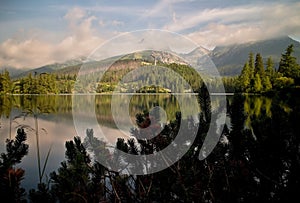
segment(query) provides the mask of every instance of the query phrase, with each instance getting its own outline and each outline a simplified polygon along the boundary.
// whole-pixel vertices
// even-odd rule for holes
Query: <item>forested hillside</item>
[[[140,67],[146,67],[152,70],[141,74],[129,83],[124,83],[119,87],[118,91],[128,93],[136,92],[149,93],[171,93],[170,87],[175,92],[197,92],[202,85],[206,75],[199,75],[194,69],[177,58],[163,53],[155,53],[160,60],[154,60],[143,52],[143,54],[132,54],[122,58],[111,64],[111,60],[101,61],[91,61],[84,64],[79,64],[70,66],[50,72],[34,72],[20,78],[11,78],[7,69],[0,74],[0,94],[49,94],[84,93],[105,93],[114,91],[118,84],[126,74]],[[235,76],[223,77],[223,82],[226,92],[261,93],[280,90],[286,88],[294,88],[299,86],[300,81],[300,68],[295,55],[295,47],[292,43],[282,52],[280,60],[277,65],[272,57],[267,58],[260,53],[249,52],[248,57],[239,76]],[[76,83],[77,74],[83,66],[94,73],[89,73],[89,78],[85,78],[85,83]],[[183,79],[176,79],[174,74],[169,74],[167,78],[154,68],[156,65],[166,67],[180,75]],[[216,92],[221,84],[212,78],[205,85],[215,86]],[[169,88],[156,86],[144,84],[159,84],[163,81]],[[149,61],[142,58],[148,56]],[[137,90],[136,87],[143,87]],[[185,81],[190,85],[185,85]]]

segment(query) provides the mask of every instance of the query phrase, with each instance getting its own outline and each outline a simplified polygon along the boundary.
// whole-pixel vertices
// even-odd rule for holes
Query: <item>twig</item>
[[[117,191],[116,190],[115,186],[111,177],[111,175],[109,171],[108,172],[109,176],[108,176],[110,180],[112,187],[118,201],[121,202],[121,200],[119,196]]]

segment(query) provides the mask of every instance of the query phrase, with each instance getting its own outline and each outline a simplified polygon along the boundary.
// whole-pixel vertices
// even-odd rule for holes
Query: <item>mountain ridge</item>
[[[197,48],[189,53],[190,55],[197,56],[197,51],[200,55],[207,54],[214,63],[222,76],[232,76],[240,74],[242,68],[244,64],[248,59],[249,53],[252,52],[253,54],[260,53],[265,61],[271,56],[277,69],[281,55],[290,44],[294,44],[294,55],[298,60],[298,64],[300,61],[300,42],[297,41],[287,36],[282,37],[258,41],[256,41],[240,44],[235,44],[224,46],[217,46],[212,50],[203,49],[202,47]],[[17,73],[16,69],[10,68],[6,68],[12,73],[12,77],[19,78],[27,75],[30,73],[34,74],[45,73],[60,73],[67,74],[71,72],[73,74],[75,70],[79,70],[80,66],[85,62],[86,58],[82,57],[77,59],[69,60],[63,63],[58,63],[50,64],[36,68]],[[136,59],[142,60],[143,58],[152,63],[157,60],[163,63],[184,63],[174,56],[170,54],[155,51],[151,51],[147,50],[142,53],[135,53],[124,56],[122,60],[131,60]]]
[[[248,59],[249,53],[252,52],[254,56],[258,53],[260,53],[266,63],[267,58],[272,57],[274,63],[276,68],[278,68],[279,60],[280,62],[281,55],[290,44],[294,44],[294,56],[296,56],[299,64],[300,60],[300,42],[297,41],[287,36],[283,36],[285,37],[280,37],[272,39],[258,41],[245,43],[241,44],[237,44],[226,46],[217,46],[211,51],[210,56],[212,60],[215,64],[219,71],[221,75],[235,75],[239,74],[243,66]]]

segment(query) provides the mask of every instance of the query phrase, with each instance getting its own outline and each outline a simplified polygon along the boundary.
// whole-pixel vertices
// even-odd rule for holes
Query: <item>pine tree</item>
[[[293,47],[295,46],[292,43],[291,46],[290,44],[283,55],[282,53],[281,59],[279,65],[279,67],[278,72],[283,74],[282,75],[285,77],[295,78],[298,77],[298,76],[300,72],[299,66],[296,61],[296,58],[293,56],[292,55],[294,51]]]
[[[246,62],[243,68],[240,76],[239,79],[241,90],[247,92],[249,91],[250,82],[251,78],[251,72],[248,62]]]
[[[270,91],[272,88],[272,84],[270,80],[269,76],[265,76],[263,79],[263,83],[264,91]]]
[[[265,75],[264,65],[263,63],[263,59],[260,53],[257,53],[255,61],[255,68],[254,72],[255,76],[258,75],[261,81],[261,83],[262,87],[260,91],[264,90],[267,86],[268,90],[270,88],[270,84],[268,83],[270,83],[269,78],[267,79]],[[255,79],[257,78],[256,76]],[[256,85],[258,85],[257,83]]]
[[[25,198],[24,199],[25,193],[25,189],[21,187],[21,182],[24,178],[25,171],[21,168],[15,168],[16,164],[20,163],[24,156],[28,154],[28,144],[25,143],[27,137],[24,129],[18,129],[17,134],[14,140],[6,139],[6,153],[1,153],[0,160],[0,197],[7,202],[23,202]]]
[[[276,76],[276,73],[274,67],[274,63],[272,59],[272,57],[269,57],[267,61],[265,74],[269,77],[271,83],[273,84]]]
[[[261,78],[263,78],[265,74],[263,60],[262,56],[258,53],[257,53],[255,61],[254,74],[259,74]]]
[[[263,90],[262,82],[259,74],[258,73],[255,75],[254,88],[254,92],[259,93]]]
[[[91,174],[90,176],[91,169],[90,164],[91,166],[91,160],[79,137],[74,137],[74,141],[67,141],[65,145],[66,149],[66,153],[65,153],[67,160],[61,163],[61,167],[59,168],[57,173],[53,171],[50,175],[51,179],[53,182],[52,190],[55,192],[61,202],[79,202],[83,200],[87,203],[88,193],[88,186],[91,180]]]
[[[10,76],[8,71],[6,70],[1,74],[0,75],[0,93],[5,93],[3,94],[9,93],[11,92],[11,88],[12,86]]]
[[[250,52],[249,54],[248,65],[249,63],[250,72],[251,74],[250,73],[250,78],[253,79],[255,75],[254,72],[254,57],[253,52]]]

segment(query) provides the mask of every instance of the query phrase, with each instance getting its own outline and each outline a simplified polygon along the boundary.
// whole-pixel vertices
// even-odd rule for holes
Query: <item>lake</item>
[[[39,147],[41,159],[41,167],[44,163],[49,149],[51,149],[43,180],[46,181],[50,172],[57,170],[60,164],[65,158],[65,142],[73,139],[74,136],[85,137],[85,130],[89,128],[97,128],[88,122],[84,125],[84,129],[75,128],[73,117],[72,95],[12,95],[12,96],[0,96],[0,112],[1,116],[0,125],[0,152],[5,152],[5,140],[8,138],[14,138],[17,128],[22,127],[26,129],[29,147],[29,153],[18,167],[22,167],[25,171],[25,180],[21,183],[25,189],[36,188],[39,179],[38,174],[36,131],[38,127]],[[180,111],[180,104],[186,109],[188,116],[192,116],[196,120],[200,110],[194,108],[191,104],[191,98],[196,95],[185,94],[176,96],[168,94],[159,94],[147,95],[140,94],[136,95],[82,95],[76,96],[76,103],[77,115],[83,120],[89,120],[90,116],[90,106],[94,104],[97,123],[101,128],[105,136],[99,136],[97,137],[104,140],[113,147],[118,137],[127,139],[131,137],[128,128],[137,126],[128,126],[128,123],[135,123],[135,115],[144,111],[148,111],[158,106],[165,110],[165,112],[160,112],[162,123],[167,123],[176,119],[176,112]],[[299,133],[299,123],[300,117],[299,112],[294,112],[299,110],[299,99],[293,98],[287,98],[277,99],[255,95],[245,97],[242,105],[246,114],[244,127],[251,130],[256,140],[263,140],[268,138],[260,138],[260,132],[264,132],[264,123],[272,119],[274,115],[278,113],[278,109],[283,112],[281,116],[285,123],[279,122],[277,116],[273,123],[274,128],[278,127],[278,121],[284,129],[286,124],[291,128],[291,132],[295,134]],[[114,107],[119,114],[118,121],[120,125],[124,124],[127,128],[122,131],[117,127],[112,114],[112,100],[118,101]],[[229,107],[233,101],[233,96],[226,95]],[[212,104],[212,108],[218,107],[218,98]],[[226,124],[231,128],[230,116],[226,120]],[[129,109],[127,117],[123,118],[123,112]],[[288,139],[289,144],[293,144]],[[298,141],[296,143],[300,149]],[[269,136],[264,134],[265,137]]]
[[[8,138],[14,138],[17,128],[22,127],[26,129],[27,135],[27,142],[29,145],[29,152],[20,165],[25,171],[25,179],[22,184],[26,189],[35,188],[39,180],[38,173],[37,153],[36,130],[38,127],[39,143],[39,147],[41,159],[41,166],[42,168],[50,147],[51,149],[45,172],[47,175],[58,168],[61,162],[65,157],[65,142],[73,139],[74,136],[85,137],[85,130],[98,127],[88,123],[91,116],[87,112],[89,106],[94,105],[97,122],[100,126],[105,136],[97,136],[113,147],[118,138],[130,139],[130,127],[138,127],[136,126],[128,126],[128,119],[135,125],[135,115],[146,110],[150,111],[154,107],[159,106],[166,111],[166,115],[162,115],[162,122],[168,123],[170,121],[175,120],[176,112],[180,111],[180,104],[185,106],[189,115],[196,117],[199,112],[191,105],[190,98],[196,95],[181,95],[173,96],[169,94],[159,94],[155,95],[140,94],[134,95],[126,94],[111,96],[113,95],[82,95],[76,96],[76,108],[78,107],[77,115],[86,123],[81,131],[75,128],[73,119],[72,108],[72,95],[18,95],[4,96],[0,97],[0,112],[1,116],[0,125],[0,152],[5,152],[5,140]],[[111,105],[113,97],[117,103],[115,111],[119,114],[126,114],[124,104],[128,104],[129,114],[125,119],[120,115],[118,121],[120,125],[126,125],[122,132],[115,124],[111,109]],[[46,175],[43,180],[47,180]]]

